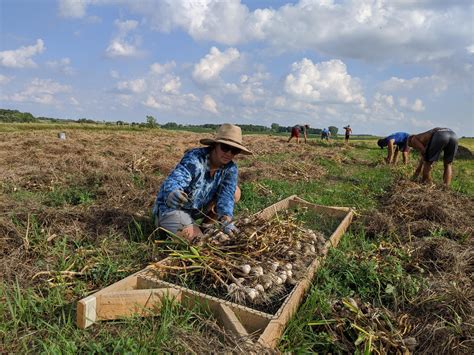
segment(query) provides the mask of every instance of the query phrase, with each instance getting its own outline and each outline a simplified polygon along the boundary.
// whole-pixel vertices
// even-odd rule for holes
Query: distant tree
[[[156,118],[150,115],[147,115],[146,117],[147,127],[152,128],[158,127],[159,126],[157,122]]]
[[[118,120],[117,122],[116,120],[116,125],[121,126],[125,123],[124,122],[120,120]]]
[[[337,137],[338,129],[337,127],[333,126],[329,126],[328,128],[330,132],[332,137],[335,138],[333,137]]]
[[[272,123],[271,126],[271,130],[277,132],[279,132],[280,126],[280,125],[276,123]]]

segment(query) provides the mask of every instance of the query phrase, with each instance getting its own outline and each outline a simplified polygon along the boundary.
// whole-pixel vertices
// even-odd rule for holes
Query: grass
[[[190,350],[182,335],[204,333],[200,309],[188,310],[166,301],[159,315],[148,318],[133,317],[126,320],[101,323],[85,330],[78,329],[75,324],[76,304],[78,300],[141,269],[148,263],[162,257],[160,247],[154,242],[153,225],[148,218],[133,218],[125,227],[125,237],[112,231],[76,238],[73,232],[53,236],[45,225],[40,224],[35,213],[28,213],[27,220],[19,218],[19,211],[10,211],[11,223],[22,232],[23,240],[14,242],[28,245],[29,256],[34,260],[32,267],[43,273],[25,283],[19,267],[17,282],[0,281],[0,343],[3,351],[17,353],[114,353],[184,352]],[[280,350],[286,352],[303,352],[340,353],[344,350],[333,342],[331,334],[307,324],[329,322],[332,301],[345,297],[360,297],[363,301],[395,309],[409,302],[423,285],[423,281],[412,276],[405,269],[409,257],[403,250],[392,245],[388,254],[380,253],[380,246],[386,246],[391,240],[367,238],[360,226],[354,224],[350,231],[344,236],[338,248],[331,251],[324,265],[319,271],[304,302],[289,324],[279,345]],[[398,178],[408,176],[413,171],[416,155],[407,166],[395,166],[339,163],[324,157],[314,156],[314,163],[326,167],[328,174],[317,180],[292,182],[277,178],[268,178],[241,184],[242,200],[237,206],[236,214],[254,213],[288,196],[295,194],[310,202],[324,205],[353,207],[361,215],[378,207],[380,197]],[[11,195],[18,204],[35,203],[59,209],[86,208],[100,201],[99,184],[84,184],[78,179],[71,179],[66,186],[58,186],[49,191],[36,191],[32,189],[13,187],[2,182],[2,194]],[[345,153],[347,157],[371,163],[380,162],[387,152],[376,148],[375,139],[352,140],[352,148]],[[459,160],[455,162],[453,188],[463,194],[474,196],[473,161]],[[75,126],[32,124],[9,126],[0,124],[0,132],[37,129],[102,129],[116,131],[143,130],[138,128],[79,125]],[[290,153],[263,155],[262,161],[283,161],[295,157]],[[141,175],[131,172],[129,184],[146,190],[145,178]],[[443,164],[437,163],[433,173],[435,180],[440,181]],[[317,141],[316,146],[329,152],[333,150],[332,145]],[[474,149],[474,139],[462,139],[460,143]],[[331,229],[333,225],[324,221],[312,220],[325,229]],[[258,183],[273,192],[266,195],[261,193]],[[80,273],[72,276],[66,272],[76,270]],[[243,159],[242,166],[250,163]]]

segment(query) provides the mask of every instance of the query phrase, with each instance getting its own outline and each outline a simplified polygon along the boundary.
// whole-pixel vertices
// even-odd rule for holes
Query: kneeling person
[[[238,154],[253,154],[242,145],[242,136],[240,127],[229,124],[224,124],[218,128],[215,139],[203,139],[199,142],[209,147],[195,148],[186,152],[180,162],[164,181],[157,195],[153,210],[157,226],[191,241],[202,236],[202,232],[196,223],[197,219],[209,217],[214,218],[220,222],[225,233],[231,235],[237,231],[232,221],[233,217],[234,203],[240,199],[240,190],[237,185],[238,173],[237,165],[231,160]]]
[[[434,128],[434,129],[415,135],[411,135],[408,139],[408,145],[419,151],[421,156],[418,166],[412,178],[417,179],[422,170],[422,182],[431,182],[431,171],[433,163],[438,160],[442,151],[444,152],[444,168],[443,181],[445,185],[449,186],[452,179],[452,163],[458,147],[458,140],[456,135],[450,128]]]

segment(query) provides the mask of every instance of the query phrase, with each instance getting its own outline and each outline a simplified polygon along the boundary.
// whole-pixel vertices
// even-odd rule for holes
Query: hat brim
[[[241,144],[231,141],[223,139],[217,139],[217,140],[209,138],[205,138],[200,140],[200,143],[204,145],[210,145],[218,143],[222,143],[227,145],[241,149],[241,154],[248,155],[252,155],[253,153]]]

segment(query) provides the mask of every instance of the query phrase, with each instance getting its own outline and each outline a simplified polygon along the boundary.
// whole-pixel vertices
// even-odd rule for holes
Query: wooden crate
[[[149,310],[159,310],[162,298],[167,297],[175,299],[186,307],[192,307],[196,304],[206,307],[224,328],[238,335],[255,341],[269,348],[275,348],[288,322],[297,310],[303,299],[305,293],[309,287],[315,273],[326,255],[322,255],[315,258],[308,267],[306,276],[298,282],[275,314],[270,314],[259,311],[228,301],[161,280],[157,276],[156,272],[148,267],[79,301],[77,308],[77,325],[81,328],[85,328],[100,320],[110,320],[135,315],[147,316],[154,313]],[[294,195],[266,208],[257,214],[265,219],[269,219],[277,212],[282,210],[300,206],[305,207],[321,215],[340,219],[341,221],[326,243],[327,248],[336,247],[352,220],[353,212],[350,208],[321,206],[310,203]]]

